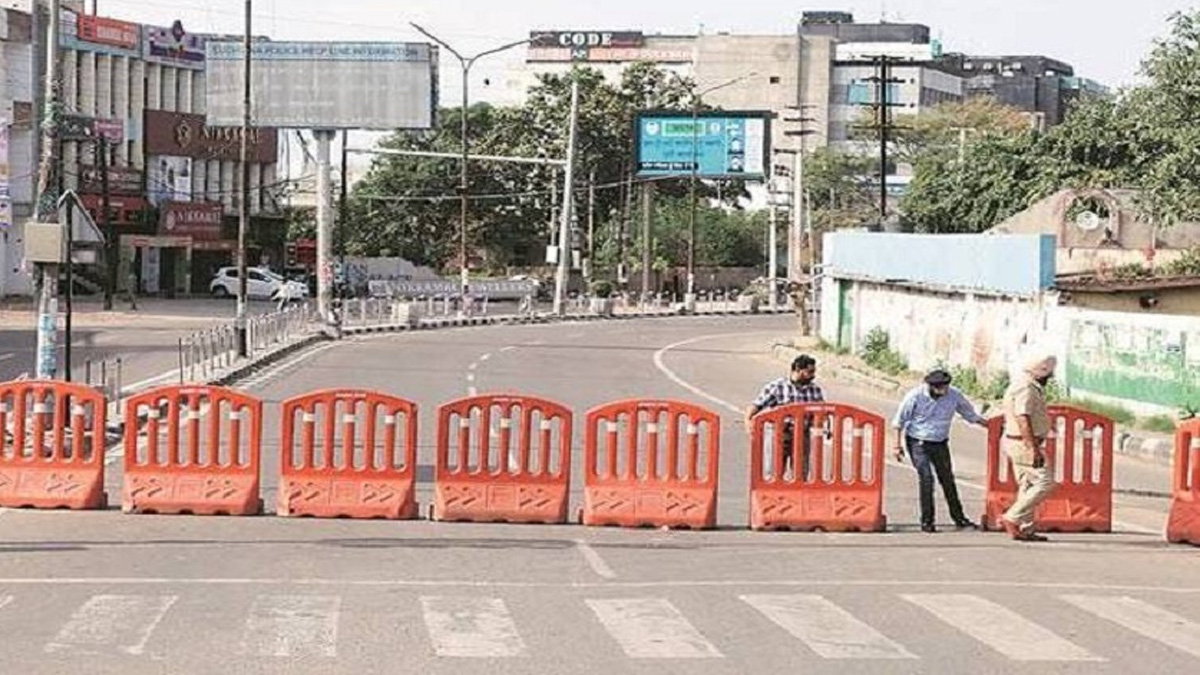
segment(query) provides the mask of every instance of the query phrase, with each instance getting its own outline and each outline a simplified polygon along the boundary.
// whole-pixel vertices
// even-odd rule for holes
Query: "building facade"
[[[25,295],[31,292],[31,278],[24,263],[23,231],[20,224],[32,214],[36,164],[34,160],[36,128],[34,120],[33,23],[31,14],[13,9],[0,9],[0,92],[0,297],[11,295]]]

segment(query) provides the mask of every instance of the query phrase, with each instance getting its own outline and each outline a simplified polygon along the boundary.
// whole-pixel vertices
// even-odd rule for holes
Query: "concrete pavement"
[[[27,673],[364,673],[387,672],[474,673],[782,673],[786,672],[917,673],[1192,673],[1200,664],[1200,551],[1162,543],[1163,500],[1118,499],[1119,534],[1060,536],[1047,546],[1022,545],[988,533],[916,533],[915,479],[907,467],[888,468],[886,509],[895,531],[881,535],[747,533],[747,442],[735,411],[782,368],[764,350],[771,338],[791,330],[791,320],[741,317],[497,327],[375,336],[306,351],[244,384],[269,403],[263,473],[267,504],[272,505],[278,467],[277,401],[324,386],[372,387],[411,398],[421,404],[421,502],[428,503],[435,405],[474,392],[517,391],[555,399],[577,410],[577,461],[583,410],[622,397],[678,397],[706,404],[724,415],[719,531],[700,533],[534,526],[134,516],[116,513],[7,512],[0,515],[0,635],[0,664]],[[981,436],[961,429],[955,436],[955,461],[966,483],[982,475]],[[1117,480],[1147,486],[1166,479],[1161,467],[1119,463]],[[832,387],[829,396],[889,413],[892,402]],[[981,492],[963,489],[969,513],[981,512]],[[118,461],[107,481],[115,501],[121,487]]]

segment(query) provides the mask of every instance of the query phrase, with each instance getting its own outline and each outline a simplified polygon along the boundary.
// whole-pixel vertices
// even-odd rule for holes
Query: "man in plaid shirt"
[[[787,377],[780,378],[767,384],[746,411],[745,423],[748,430],[752,428],[753,417],[763,411],[782,406],[799,403],[814,403],[825,402],[823,389],[815,383],[816,369],[816,360],[809,355],[803,354],[793,360],[790,373]],[[803,426],[802,451],[800,474],[807,479],[810,453],[812,419],[806,416]],[[784,461],[783,470],[785,474],[793,461],[795,434],[794,425],[787,423],[783,430]]]

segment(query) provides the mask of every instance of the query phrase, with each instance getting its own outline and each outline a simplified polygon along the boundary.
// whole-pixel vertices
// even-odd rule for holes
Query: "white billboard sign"
[[[252,44],[252,124],[282,128],[390,130],[432,128],[437,101],[437,49],[431,45],[419,43],[372,43],[282,42],[266,41]],[[207,123],[216,126],[236,126],[242,123],[244,46],[241,42],[211,41],[207,42]]]

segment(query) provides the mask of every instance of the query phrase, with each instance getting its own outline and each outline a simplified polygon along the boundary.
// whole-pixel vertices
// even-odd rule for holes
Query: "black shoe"
[[[924,533],[936,533],[937,531],[936,527],[932,524],[921,524],[921,531]]]
[[[967,519],[962,519],[964,520],[956,521],[955,524],[956,530],[960,531],[967,530],[978,530],[979,526],[975,523]]]

